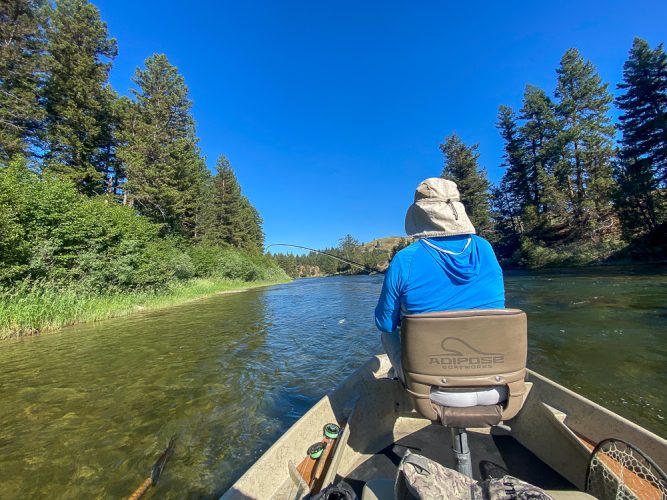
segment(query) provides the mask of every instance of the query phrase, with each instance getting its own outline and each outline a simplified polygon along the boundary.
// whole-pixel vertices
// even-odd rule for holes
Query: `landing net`
[[[615,439],[608,439],[599,443],[593,451],[589,463],[586,480],[586,492],[601,500],[667,500],[667,476],[655,463],[640,450],[623,441]]]

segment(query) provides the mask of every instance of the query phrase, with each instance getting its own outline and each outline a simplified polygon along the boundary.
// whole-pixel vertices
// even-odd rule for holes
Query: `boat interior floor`
[[[474,479],[483,480],[489,477],[501,477],[508,474],[546,490],[577,490],[574,486],[548,466],[502,429],[468,429],[468,444],[471,451]],[[360,499],[365,483],[371,480],[395,480],[399,464],[407,449],[426,457],[452,469],[456,469],[455,459],[451,448],[452,444],[450,430],[438,424],[432,424],[401,437],[374,455],[361,460],[344,479],[352,486]]]

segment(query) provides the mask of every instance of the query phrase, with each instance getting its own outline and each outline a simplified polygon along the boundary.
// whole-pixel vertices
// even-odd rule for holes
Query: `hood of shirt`
[[[456,284],[464,284],[469,282],[475,278],[480,273],[480,262],[479,251],[476,240],[474,236],[453,236],[455,237],[422,239],[419,242],[422,246],[440,267]],[[470,243],[466,246],[468,239],[470,239]]]

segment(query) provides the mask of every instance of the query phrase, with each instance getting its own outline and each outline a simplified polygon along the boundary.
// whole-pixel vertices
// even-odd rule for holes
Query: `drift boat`
[[[542,489],[553,499],[610,498],[667,499],[667,485],[663,471],[667,463],[667,441],[630,421],[525,367],[527,348],[526,315],[517,309],[462,311],[405,316],[401,326],[404,381],[396,378],[386,355],[376,355],[321,400],[277,440],[249,470],[222,496],[223,500],[246,498],[289,500],[305,498],[344,480],[361,499],[393,499],[398,467],[407,450],[480,481],[500,471]],[[332,437],[323,436],[323,428],[332,423],[341,427]],[[315,453],[306,454],[310,444],[321,443]]]

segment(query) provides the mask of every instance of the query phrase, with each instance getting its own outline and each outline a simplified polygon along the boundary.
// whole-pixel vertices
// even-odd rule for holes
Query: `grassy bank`
[[[22,287],[11,290],[0,290],[0,339],[5,339],[52,331],[73,324],[96,321],[128,315],[139,311],[159,309],[184,303],[223,292],[235,291],[287,282],[286,278],[278,277],[269,280],[247,281],[212,278],[201,278],[175,284],[161,291],[115,292],[96,293],[71,287],[61,288],[50,286],[42,286]]]

